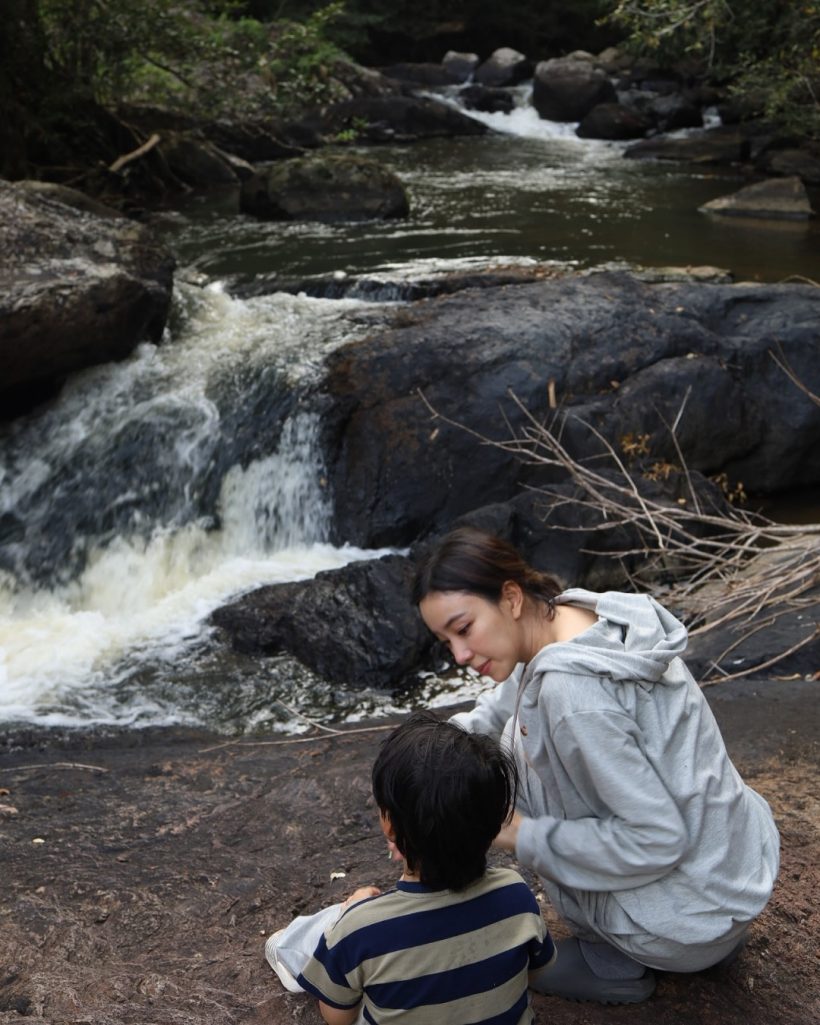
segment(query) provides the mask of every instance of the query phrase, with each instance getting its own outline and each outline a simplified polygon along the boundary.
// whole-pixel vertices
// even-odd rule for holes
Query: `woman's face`
[[[498,604],[468,592],[439,591],[429,593],[418,605],[424,622],[437,638],[448,645],[458,665],[469,665],[480,674],[500,683],[511,674],[521,658],[522,641],[518,605],[504,594]]]

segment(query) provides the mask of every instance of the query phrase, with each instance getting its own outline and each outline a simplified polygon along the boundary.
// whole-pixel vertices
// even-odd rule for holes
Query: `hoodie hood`
[[[677,686],[686,681],[687,672],[681,663],[671,663],[685,651],[688,633],[681,622],[649,596],[616,592],[596,593],[581,589],[570,589],[557,596],[556,603],[583,607],[596,613],[599,622],[570,641],[548,645],[537,654],[528,668],[534,672],[553,671],[604,676],[616,681],[629,681],[649,687],[658,684]]]

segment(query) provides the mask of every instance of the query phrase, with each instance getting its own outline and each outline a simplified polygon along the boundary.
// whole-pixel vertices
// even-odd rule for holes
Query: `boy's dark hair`
[[[383,743],[372,770],[373,793],[380,810],[390,816],[396,844],[411,872],[418,872],[422,883],[436,889],[462,890],[485,874],[486,856],[491,843],[512,812],[519,780],[513,760],[491,737],[468,732],[427,712],[416,712],[389,735]]]

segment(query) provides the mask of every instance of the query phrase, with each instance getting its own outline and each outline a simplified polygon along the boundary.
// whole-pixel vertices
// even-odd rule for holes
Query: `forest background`
[[[501,45],[519,49],[534,61],[559,56],[580,48],[595,52],[611,44],[665,67],[673,66],[710,81],[735,98],[746,117],[767,117],[797,138],[820,138],[820,0],[546,0],[538,5],[520,0],[468,0],[441,3],[436,0],[335,0],[330,4],[308,0],[156,0],[144,5],[129,0],[5,0],[0,49],[0,176],[12,179],[32,177],[72,184],[72,175],[108,142],[125,105],[134,104],[157,106],[214,119],[288,119],[313,106],[334,101],[335,67],[347,60],[378,67],[397,61],[440,61],[447,49],[476,52],[483,59]]]

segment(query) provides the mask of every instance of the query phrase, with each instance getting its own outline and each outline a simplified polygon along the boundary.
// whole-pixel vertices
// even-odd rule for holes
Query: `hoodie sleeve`
[[[514,713],[518,686],[524,667],[521,663],[506,680],[491,689],[480,694],[473,709],[467,712],[457,713],[451,717],[449,721],[457,724],[468,732],[486,734],[499,741],[505,726]]]
[[[544,817],[524,819],[517,833],[516,856],[520,862],[562,886],[600,892],[640,887],[664,876],[684,858],[689,842],[684,821],[675,802],[641,748],[639,729],[632,718],[609,709],[572,712],[561,719],[551,730],[552,743],[566,781],[577,795],[576,808],[583,806],[585,814],[569,818]]]

